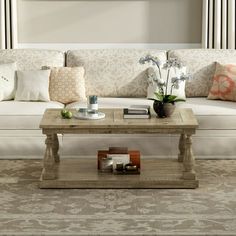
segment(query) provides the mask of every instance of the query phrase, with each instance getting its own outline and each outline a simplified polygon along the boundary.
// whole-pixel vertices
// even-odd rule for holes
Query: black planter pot
[[[167,116],[165,116],[164,107],[164,103],[159,101],[157,101],[155,100],[153,104],[153,108],[159,118],[163,118]]]
[[[170,117],[174,111],[175,109],[175,104],[173,103],[165,103],[155,100],[153,104],[153,108],[159,118],[161,118]]]

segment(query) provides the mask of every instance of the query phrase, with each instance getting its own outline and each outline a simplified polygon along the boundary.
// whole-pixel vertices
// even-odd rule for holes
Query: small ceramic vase
[[[153,108],[159,118],[161,118],[170,117],[174,111],[175,109],[175,104],[173,103],[165,103],[155,100],[153,104]]]

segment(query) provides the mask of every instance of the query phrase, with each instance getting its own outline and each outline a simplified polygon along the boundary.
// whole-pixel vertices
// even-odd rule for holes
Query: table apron
[[[170,134],[188,134],[190,135],[195,134],[195,128],[156,128],[152,129],[142,128],[131,128],[133,129],[127,128],[115,128],[117,129],[111,128],[83,128],[85,129],[79,128],[70,129],[66,128],[43,128],[42,131],[43,134],[153,134],[157,133]]]

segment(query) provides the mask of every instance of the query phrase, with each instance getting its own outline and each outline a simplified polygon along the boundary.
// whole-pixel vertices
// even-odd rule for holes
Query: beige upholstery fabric
[[[0,63],[18,62],[17,63],[17,69],[20,70],[30,70],[41,69],[41,67],[46,65],[49,66],[64,66],[65,58],[65,56],[63,52],[55,50],[30,49],[14,49],[10,50],[0,50]]]
[[[236,50],[232,50],[226,49],[228,50],[206,49],[185,49],[181,50],[173,50],[168,52],[168,58],[177,58],[183,62],[186,65],[187,69],[193,76],[192,80],[186,82],[186,97],[195,97],[208,96],[209,91],[212,85],[212,78],[214,74],[215,70],[215,63],[216,61],[223,64],[227,64],[236,63]]]
[[[66,104],[77,101],[86,99],[85,92],[84,70],[84,68],[82,67],[54,67],[52,68],[51,69],[50,80],[50,84],[49,88],[50,98],[53,101],[57,101]]]
[[[94,95],[108,97],[146,97],[147,93],[147,86],[148,86],[146,70],[151,64],[139,65],[139,59],[147,54],[158,56],[162,61],[166,60],[166,52],[158,50],[148,50],[126,49],[98,49],[96,50],[83,50],[69,51],[67,57],[67,66],[83,66],[85,70],[86,95]]]

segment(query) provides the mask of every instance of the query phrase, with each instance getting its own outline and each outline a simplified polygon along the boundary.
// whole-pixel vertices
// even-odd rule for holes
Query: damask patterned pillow
[[[230,64],[224,65],[217,63],[216,64],[216,68],[215,73],[213,79],[213,83],[211,88],[209,92],[208,99],[218,99],[230,101],[236,101],[236,65]]]
[[[52,67],[51,70],[49,91],[51,100],[60,102],[66,104],[77,101],[85,100],[86,99],[85,90],[84,69],[83,67]]]

